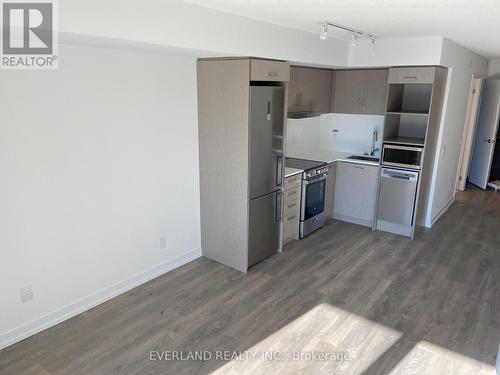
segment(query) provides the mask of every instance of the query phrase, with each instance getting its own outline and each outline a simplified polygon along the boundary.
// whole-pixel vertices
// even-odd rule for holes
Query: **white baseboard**
[[[13,329],[13,330],[0,334],[0,349],[4,348],[51,327],[61,322],[71,318],[96,306],[155,278],[202,256],[201,249],[196,249],[180,255],[166,262],[139,273],[127,279],[110,286],[102,290],[56,310],[46,315]]]
[[[453,203],[454,202],[454,198],[452,198],[435,216],[431,219],[430,226],[425,225],[427,226],[425,227],[431,228],[446,212]]]
[[[361,219],[354,218],[334,213],[332,216],[334,219],[351,223],[372,228],[374,222]]]

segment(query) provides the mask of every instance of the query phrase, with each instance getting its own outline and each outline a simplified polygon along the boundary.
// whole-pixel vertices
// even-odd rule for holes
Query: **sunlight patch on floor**
[[[354,314],[328,304],[320,304],[246,351],[238,358],[232,360],[216,370],[212,374],[252,374],[291,373],[361,374],[401,337],[402,333],[363,318]]]
[[[408,374],[423,375],[447,374],[460,375],[495,375],[495,368],[490,365],[425,341],[421,341],[407,354],[389,374],[392,375]]]

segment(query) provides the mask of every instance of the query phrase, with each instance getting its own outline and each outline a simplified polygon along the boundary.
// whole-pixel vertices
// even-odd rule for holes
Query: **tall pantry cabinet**
[[[198,86],[198,100],[200,184],[201,234],[202,255],[206,257],[246,273],[249,266],[249,198],[250,193],[249,168],[249,118],[250,84],[257,81],[263,85],[270,84],[283,86],[285,90],[285,100],[282,117],[286,119],[286,91],[290,73],[289,62],[241,57],[231,58],[200,59],[197,64]]]

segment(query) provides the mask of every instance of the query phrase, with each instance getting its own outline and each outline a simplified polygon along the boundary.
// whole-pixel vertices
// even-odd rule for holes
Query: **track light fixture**
[[[369,49],[372,51],[374,51],[376,47],[376,41],[375,37],[371,36],[370,37],[371,41],[369,45]]]
[[[370,39],[369,49],[373,51],[376,46],[376,40],[377,36],[375,34],[356,29],[336,23],[329,21],[324,21],[321,26],[320,39],[325,40],[328,38],[328,28],[329,26],[346,31],[352,33],[352,39],[351,44],[354,48],[357,46],[360,38]]]
[[[328,23],[324,21],[321,27],[320,38],[322,40],[326,40],[328,37]]]
[[[355,47],[358,45],[359,38],[359,35],[357,33],[353,33],[352,36],[352,40],[351,44],[354,48]]]

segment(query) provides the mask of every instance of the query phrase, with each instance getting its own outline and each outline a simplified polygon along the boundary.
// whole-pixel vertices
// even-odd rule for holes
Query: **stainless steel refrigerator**
[[[250,91],[249,160],[250,160],[249,173],[250,194],[249,201],[249,230],[248,267],[277,252],[280,246],[280,229],[282,206],[282,188],[284,173],[284,157],[283,153],[284,131],[284,88],[276,86],[261,86],[251,85]]]

